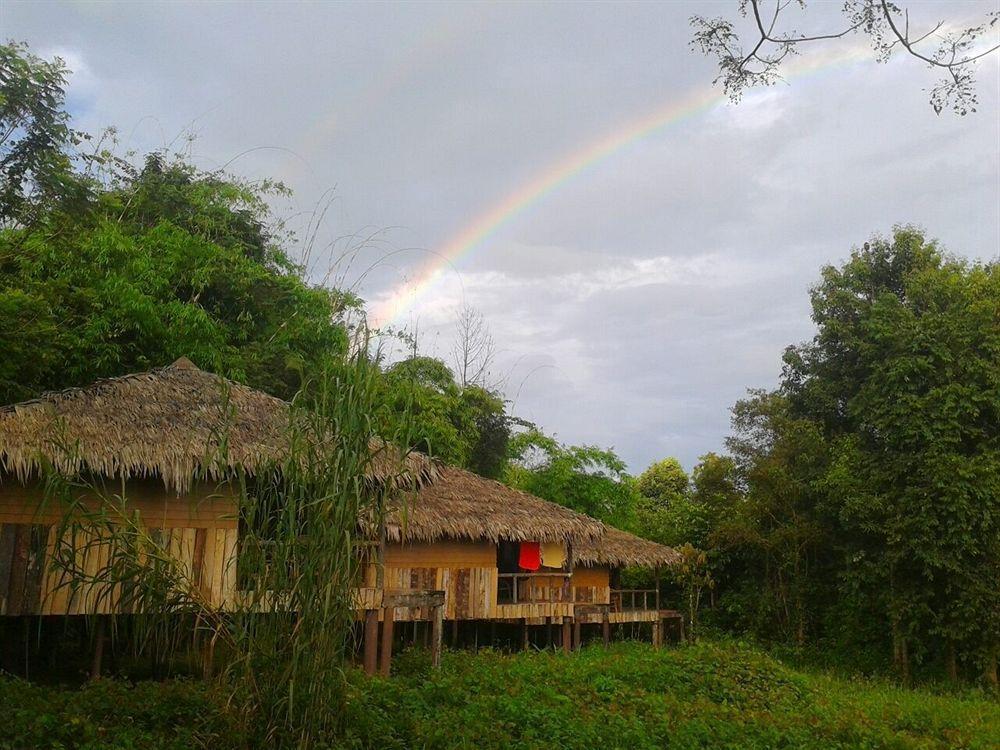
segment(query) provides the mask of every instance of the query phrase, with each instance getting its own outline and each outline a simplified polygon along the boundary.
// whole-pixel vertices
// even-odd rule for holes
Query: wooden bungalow
[[[116,614],[114,600],[65,584],[65,571],[51,563],[63,511],[47,505],[40,477],[49,466],[62,475],[96,477],[113,485],[145,527],[156,530],[165,547],[189,572],[208,604],[225,612],[240,595],[235,563],[239,547],[237,496],[228,482],[238,468],[250,473],[281,460],[287,452],[288,403],[204,371],[182,358],[169,367],[105,380],[0,409],[0,616]],[[438,643],[443,622],[479,621],[562,624],[566,647],[573,619],[597,616],[604,622],[660,622],[659,598],[625,604],[624,593],[613,588],[614,570],[628,565],[664,566],[677,561],[674,551],[604,526],[596,520],[460,469],[441,465],[417,454],[400,459],[382,450],[372,466],[372,481],[401,481],[399,499],[371,543],[372,554],[357,593],[358,616],[366,622],[366,664],[372,669],[378,624],[382,622],[386,666],[394,621],[433,620]],[[89,559],[76,561],[78,568],[97,572],[104,563],[100,546],[85,548]]]

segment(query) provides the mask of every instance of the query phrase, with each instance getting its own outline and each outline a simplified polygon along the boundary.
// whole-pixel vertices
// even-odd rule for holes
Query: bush
[[[939,695],[927,691],[905,690],[886,683],[798,671],[746,644],[703,641],[697,645],[657,651],[642,643],[618,643],[611,648],[593,647],[568,656],[558,653],[445,652],[442,670],[431,670],[426,653],[413,649],[398,656],[393,679],[369,678],[356,671],[350,672],[345,736],[324,738],[319,744],[333,748],[631,748],[995,748],[1000,732],[1000,703],[978,691]],[[0,748],[173,748],[210,747],[214,750],[249,747],[249,739],[228,713],[211,687],[195,682],[129,683],[107,679],[76,690],[46,688],[11,679],[0,679],[0,704],[5,708],[0,728]],[[286,745],[277,737],[274,748]]]

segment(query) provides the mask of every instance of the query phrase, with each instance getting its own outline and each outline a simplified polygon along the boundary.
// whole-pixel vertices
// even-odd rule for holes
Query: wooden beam
[[[580,650],[581,646],[582,634],[581,629],[583,628],[579,619],[574,618],[574,629],[573,638],[574,650]]]
[[[378,611],[374,609],[369,609],[365,611],[364,622],[363,645],[363,664],[365,672],[369,675],[374,675],[377,669],[378,643]]]
[[[445,592],[433,590],[385,590],[383,598],[384,605],[387,609],[392,607],[409,608],[426,608],[431,609],[444,605]]]
[[[528,619],[524,617],[522,626],[523,630],[523,648],[526,652],[530,646],[529,630]]]
[[[572,627],[571,618],[567,617],[563,617],[562,638],[562,646],[564,653],[568,654],[571,652],[572,642]]]
[[[605,648],[607,648],[610,644],[610,622],[609,609],[605,608],[602,614],[602,636]]]
[[[394,607],[388,606],[383,609],[383,617],[380,670],[381,674],[386,677],[390,676],[390,671],[393,642],[393,629]]]
[[[431,642],[432,666],[436,668],[440,667],[442,647],[443,627],[443,604],[434,608]]]

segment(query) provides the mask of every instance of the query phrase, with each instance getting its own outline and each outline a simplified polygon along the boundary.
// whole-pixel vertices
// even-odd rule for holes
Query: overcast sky
[[[746,97],[739,106],[718,103],[654,129],[568,176],[457,257],[411,305],[390,311],[396,324],[417,326],[422,350],[448,359],[457,308],[468,303],[484,313],[501,349],[497,364],[516,412],[567,442],[614,447],[636,472],[663,456],[676,455],[689,470],[704,452],[722,450],[732,404],[750,387],[774,387],[784,346],[812,336],[807,292],[823,264],[842,262],[853,247],[899,223],[919,223],[951,253],[984,260],[1000,251],[1000,134],[998,57],[979,64],[979,113],[963,118],[933,112],[926,97],[935,75],[908,57],[881,66],[859,53],[860,39],[805,50],[788,82]],[[310,259],[313,279],[321,279],[354,237],[374,237],[349,264],[341,260],[332,277],[357,286],[365,299],[380,305],[482,217],[586,150],[677,104],[707,96],[715,73],[711,61],[689,50],[689,15],[732,13],[736,2],[619,4],[342,4],[24,3],[0,2],[2,36],[28,42],[38,54],[63,56],[74,70],[68,98],[78,128],[118,127],[123,149],[187,148],[198,165],[286,181],[295,198],[275,203],[281,215],[309,212],[333,195]],[[915,3],[911,23],[976,18],[997,7],[995,2]],[[822,29],[837,21],[835,2],[794,23],[801,30]]]

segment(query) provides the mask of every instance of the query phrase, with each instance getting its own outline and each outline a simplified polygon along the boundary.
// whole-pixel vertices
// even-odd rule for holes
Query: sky
[[[593,3],[57,3],[0,2],[0,36],[25,42],[43,56],[60,55],[73,70],[67,100],[76,127],[93,132],[116,126],[120,151],[181,150],[202,169],[224,168],[247,179],[277,178],[294,191],[291,198],[275,198],[274,211],[299,232],[298,252],[314,282],[350,286],[364,297],[378,322],[415,332],[422,352],[450,360],[458,311],[466,304],[482,312],[498,345],[493,377],[517,413],[567,443],[613,447],[636,473],[665,456],[677,456],[689,470],[705,452],[724,450],[732,405],[750,389],[777,385],[783,348],[812,337],[808,291],[824,264],[838,264],[873,234],[889,234],[895,224],[919,224],[951,254],[988,261],[1000,253],[1000,56],[978,64],[979,112],[965,117],[934,113],[927,100],[936,75],[909,57],[877,65],[862,36],[806,48],[777,86],[752,92],[734,106],[713,85],[715,63],[689,48],[691,15],[735,15],[735,2]],[[960,26],[998,7],[994,2],[914,3],[912,25],[943,20]],[[812,4],[791,23],[799,31],[820,31],[838,25],[837,4]]]

